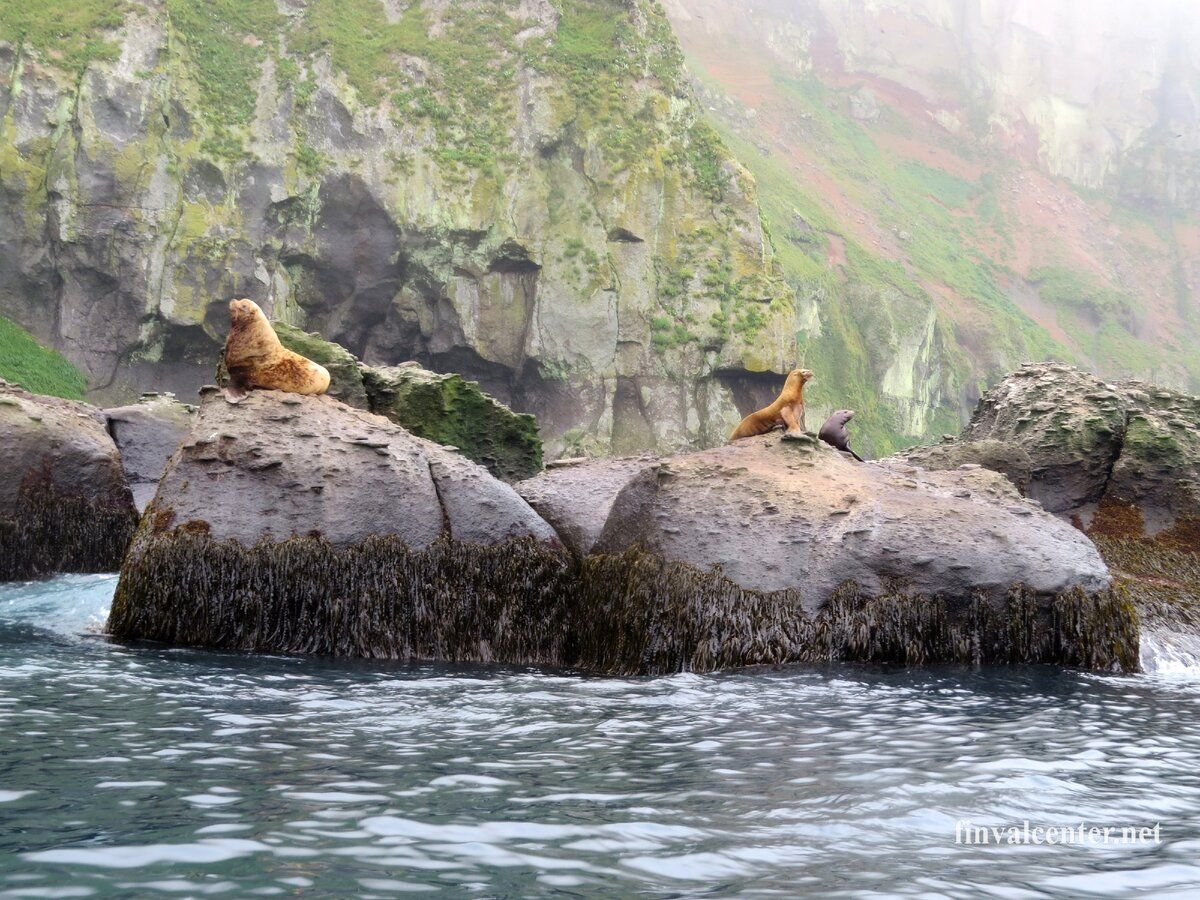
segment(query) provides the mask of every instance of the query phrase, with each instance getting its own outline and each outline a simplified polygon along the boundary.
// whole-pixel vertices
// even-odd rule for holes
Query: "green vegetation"
[[[757,179],[763,220],[772,235],[776,256],[803,304],[815,306],[820,323],[815,332],[798,334],[802,361],[823,374],[812,387],[818,401],[827,397],[859,411],[855,421],[862,446],[878,456],[909,444],[903,404],[880,395],[880,387],[898,340],[919,340],[932,314],[936,318],[934,352],[947,404],[929,412],[929,433],[958,431],[960,414],[956,394],[970,380],[972,365],[964,346],[986,334],[987,344],[971,349],[990,366],[1004,366],[1024,358],[1073,358],[1072,354],[1013,303],[1004,287],[1011,277],[979,239],[980,228],[991,228],[1002,247],[1007,245],[1007,225],[1000,210],[995,175],[971,181],[920,163],[900,160],[876,140],[875,131],[850,117],[844,96],[814,79],[776,76],[783,93],[804,114],[805,144],[818,154],[850,207],[866,209],[890,229],[895,249],[866,245],[843,221],[825,187],[809,187],[782,159],[765,153],[720,122],[721,137]],[[945,288],[978,316],[977,337],[958,332],[940,311]]]
[[[430,38],[428,17],[419,1],[410,3],[395,22],[388,22],[383,5],[376,0],[314,0],[308,7],[304,32],[295,43],[296,50],[307,55],[327,49],[336,68],[342,70],[364,104],[376,105],[389,100],[399,121],[420,120],[432,127],[437,137],[435,159],[459,173],[478,172],[498,180],[500,165],[515,162],[509,150],[508,123],[512,120],[516,70],[514,38],[518,24],[500,0],[446,6],[439,36]],[[404,57],[418,58],[428,64],[428,79],[414,79],[404,65]]]
[[[58,353],[41,346],[29,333],[11,321],[0,316],[0,376],[11,382],[19,383],[30,392],[72,399],[82,399],[87,388],[84,376],[68,361]]]
[[[924,193],[949,209],[963,209],[982,192],[980,185],[959,178],[943,170],[932,168],[919,162],[905,161],[895,167],[896,181],[916,193]]]
[[[80,74],[93,59],[115,59],[120,49],[103,34],[121,26],[127,7],[122,0],[26,0],[0,0],[0,34],[4,39],[26,45],[50,56],[61,68],[76,75]]]
[[[257,97],[257,81],[269,46],[273,46],[283,23],[273,0],[165,0],[172,28],[182,39],[193,65],[211,135],[203,142],[202,151],[219,158],[238,159],[244,155],[239,131],[252,121]]]
[[[1106,287],[1087,274],[1063,267],[1054,266],[1036,269],[1030,273],[1030,280],[1037,285],[1041,298],[1054,306],[1088,313],[1098,319],[1115,319],[1122,323],[1131,323],[1136,306],[1130,296],[1114,289]]]

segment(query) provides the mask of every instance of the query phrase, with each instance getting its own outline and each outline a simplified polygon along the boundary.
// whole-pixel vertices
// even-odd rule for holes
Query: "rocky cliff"
[[[717,128],[759,181],[764,215],[788,279],[797,287],[802,349],[811,368],[833,367],[818,403],[857,407],[867,450],[877,454],[966,418],[984,388],[1028,359],[1067,359],[1108,378],[1139,378],[1180,390],[1200,388],[1200,140],[1200,18],[1185,0],[1080,3],[1070,0],[767,0],[748,6],[721,0],[670,0],[666,6]]]
[[[759,218],[753,181],[701,116],[686,84],[679,50],[661,6],[649,0],[525,0],[521,3],[353,0],[60,2],[0,5],[0,313],[60,350],[85,373],[92,398],[124,400],[139,390],[171,390],[188,397],[204,380],[223,336],[226,301],[248,295],[281,321],[320,331],[374,365],[417,360],[436,370],[461,372],[516,408],[537,414],[552,445],[564,433],[599,450],[717,443],[757,396],[757,375],[788,370],[795,356],[793,294],[778,277]]]

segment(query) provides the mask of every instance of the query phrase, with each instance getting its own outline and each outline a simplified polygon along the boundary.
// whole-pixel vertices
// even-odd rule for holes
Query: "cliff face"
[[[1149,0],[1145,2],[1048,0],[768,0],[753,5],[752,22],[765,30],[764,49],[797,73],[826,68],[850,75],[880,79],[908,92],[934,122],[955,133],[969,133],[984,143],[1039,165],[1045,171],[1084,187],[1192,209],[1200,204],[1200,18],[1187,0]],[[678,20],[702,20],[707,29],[747,30],[746,16],[722,0],[674,0],[668,5]]]
[[[802,352],[811,368],[834,368],[820,401],[859,408],[868,452],[882,453],[904,442],[955,428],[986,386],[1028,359],[1065,359],[1110,378],[1141,378],[1183,390],[1200,388],[1200,19],[1184,0],[1082,3],[1059,0],[769,0],[746,6],[722,0],[671,0],[665,4],[716,127],[759,182],[763,211],[786,275],[797,288]]]
[[[138,390],[172,390],[185,397],[208,379],[226,327],[228,299],[248,295],[276,318],[338,340],[370,364],[413,360],[478,379],[490,393],[539,417],[550,445],[621,450],[715,444],[761,392],[762,373],[787,371],[796,361],[793,292],[780,280],[760,223],[753,181],[700,116],[684,79],[681,56],[661,7],[647,0],[534,0],[470,3],[288,0],[124,2],[38,0],[0,9],[0,312],[58,348],[85,372],[92,397],[113,401]]]

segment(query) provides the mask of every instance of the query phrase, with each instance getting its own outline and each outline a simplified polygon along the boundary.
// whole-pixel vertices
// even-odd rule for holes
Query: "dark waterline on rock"
[[[651,679],[603,679],[525,671],[249,656],[114,645],[98,635],[115,585],[114,576],[73,576],[0,590],[0,897],[245,895],[384,896],[421,889],[447,896],[969,896],[1037,897],[1196,896],[1200,889],[1200,683],[1157,677],[1103,677],[1043,668],[905,670],[845,667]],[[954,827],[963,818],[977,825],[1161,826],[1162,844],[1136,847],[958,846]]]

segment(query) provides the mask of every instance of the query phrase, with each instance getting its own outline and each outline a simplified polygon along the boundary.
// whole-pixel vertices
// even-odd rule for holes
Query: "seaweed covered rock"
[[[421,437],[458,448],[465,456],[484,465],[497,477],[512,482],[531,477],[542,469],[542,447],[536,419],[530,415],[516,413],[503,404],[481,391],[478,385],[454,374],[437,374],[414,364],[392,367],[363,367],[362,372],[372,412],[385,416]]]
[[[325,396],[310,397],[256,390],[234,406],[213,388],[205,392],[197,417],[144,515],[124,565],[108,626],[115,636],[232,648],[381,655],[430,655],[440,658],[490,659],[504,647],[510,620],[484,618],[485,603],[516,602],[531,615],[554,597],[568,562],[555,533],[511,488],[474,463],[378,417]],[[415,634],[413,620],[449,605],[471,629]]]
[[[177,401],[172,394],[149,393],[142,396],[137,404],[103,410],[108,430],[119,451],[121,463],[138,512],[142,512],[153,497],[170,457],[179,446],[191,425],[195,407]]]
[[[87,404],[51,397],[33,395],[0,380],[0,581],[26,578],[53,572],[115,572],[134,532],[137,516],[116,448],[99,411]]]
[[[205,397],[193,428],[170,464],[126,559],[108,627],[117,637],[236,649],[566,666],[601,672],[650,674],[762,664],[847,659],[899,661],[1040,661],[1124,670],[1137,667],[1137,623],[1122,595],[1103,590],[1109,578],[1085,538],[1020,498],[1001,476],[983,471],[920,476],[911,466],[857,466],[812,441],[786,444],[769,435],[715,451],[661,460],[644,458],[560,468],[520,487],[562,526],[574,555],[565,552],[554,531],[510,488],[481,467],[384,420],[331,399],[255,391],[235,407],[214,392]]]
[[[517,487],[582,556],[573,664],[601,671],[637,672],[711,669],[744,664],[847,660],[903,662],[1043,662],[1128,671],[1138,668],[1138,620],[1125,594],[1110,588],[1110,575],[1088,538],[1019,495],[1006,478],[978,467],[931,474],[899,462],[861,465],[814,441],[787,441],[768,434],[709,451],[656,460],[602,461],[549,471]]]

